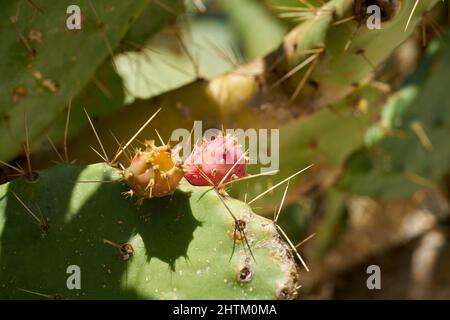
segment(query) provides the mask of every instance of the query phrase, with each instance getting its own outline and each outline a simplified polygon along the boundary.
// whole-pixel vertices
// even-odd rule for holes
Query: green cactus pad
[[[131,88],[124,88],[124,84],[120,72],[120,64],[117,60],[118,53],[132,54],[133,51],[140,51],[146,45],[147,41],[166,25],[174,21],[179,13],[181,15],[184,9],[182,0],[163,0],[160,2],[150,2],[142,13],[136,20],[128,31],[124,38],[121,39],[119,47],[114,50],[114,65],[111,57],[108,57],[97,69],[94,75],[89,83],[81,89],[79,93],[73,99],[70,117],[70,124],[69,137],[76,136],[78,130],[89,123],[84,112],[84,107],[91,117],[95,118],[103,117],[116,111],[125,105],[126,95]],[[48,133],[52,140],[57,143],[61,141],[63,137],[65,128],[66,112],[61,112],[48,129]],[[47,148],[52,147],[48,144]]]
[[[450,167],[450,151],[448,139],[450,125],[448,91],[447,86],[441,85],[447,81],[450,70],[450,51],[448,47],[450,40],[450,32],[440,42],[436,42],[430,46],[428,54],[415,74],[407,81],[402,89],[384,106],[382,120],[367,133],[367,147],[354,154],[348,162],[346,174],[341,179],[340,186],[356,194],[366,195],[383,199],[395,199],[408,198],[416,191],[433,186],[441,178],[447,173]],[[379,137],[374,144],[371,138],[374,131],[379,132]]]
[[[280,238],[272,221],[254,214],[246,204],[234,199],[227,199],[226,203],[238,219],[246,222],[246,234],[255,259],[251,258],[248,249],[238,240],[233,254],[233,220],[225,207],[214,191],[206,187],[193,187],[184,181],[172,196],[147,200],[139,207],[133,199],[126,198],[121,194],[127,190],[127,186],[118,181],[118,172],[105,164],[96,164],[85,167],[60,165],[38,172],[38,180],[32,183],[21,178],[0,186],[0,298],[43,298],[29,292],[72,299],[102,298],[177,299],[259,299],[292,298],[296,295],[298,278],[297,266],[289,248]],[[67,278],[71,275],[65,272],[70,265],[78,265],[81,271],[81,289],[69,290],[66,285]],[[127,243],[133,247],[134,253],[125,261],[118,248],[104,242],[105,239],[120,245]],[[15,195],[43,221],[42,216],[49,222],[45,235]],[[116,181],[102,183],[93,181]]]

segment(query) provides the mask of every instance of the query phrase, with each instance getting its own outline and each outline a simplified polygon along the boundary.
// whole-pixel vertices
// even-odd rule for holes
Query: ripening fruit
[[[183,176],[183,171],[181,163],[176,163],[172,157],[170,146],[155,146],[153,141],[146,142],[146,147],[144,151],[138,150],[131,162],[129,167],[122,172],[124,181],[131,187],[129,194],[137,196],[141,201],[145,198],[161,197],[173,194]]]
[[[191,155],[185,160],[184,165],[185,177],[192,185],[199,186],[210,186],[212,182],[215,186],[219,186],[220,182],[225,183],[245,176],[246,170],[246,159],[241,145],[239,145],[236,138],[228,135],[219,135],[213,140],[204,140],[200,146],[196,146]],[[226,178],[223,182],[222,180],[226,175]]]

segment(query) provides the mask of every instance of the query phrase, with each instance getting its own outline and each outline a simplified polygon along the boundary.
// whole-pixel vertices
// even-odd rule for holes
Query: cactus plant
[[[32,147],[42,150],[39,144],[48,133],[57,142],[70,121],[70,157],[62,160],[67,163],[50,167],[48,149],[32,156],[33,168],[47,169],[32,171],[26,142],[26,158],[17,160],[21,177],[0,185],[0,297],[13,298],[134,298],[155,299],[178,298],[295,298],[300,280],[293,247],[278,223],[281,209],[277,210],[273,221],[255,214],[249,205],[257,204],[261,214],[271,213],[280,203],[297,203],[283,223],[298,242],[310,232],[317,232],[313,256],[322,259],[345,226],[349,193],[384,199],[410,198],[415,191],[434,185],[449,171],[450,156],[446,143],[449,125],[444,81],[450,65],[448,48],[436,42],[431,45],[418,71],[397,90],[401,79],[416,66],[422,51],[416,47],[415,27],[423,20],[423,44],[428,44],[426,24],[443,12],[437,1],[375,0],[331,0],[327,1],[253,0],[208,2],[207,15],[191,14],[147,42],[164,24],[175,19],[184,6],[181,0],[117,2],[71,1],[82,8],[83,31],[71,31],[64,29],[66,0],[50,7],[45,0],[38,6],[31,1],[8,4],[0,14],[0,51],[5,57],[0,71],[6,77],[0,86],[0,122],[0,161],[13,170],[12,159],[20,155],[24,138],[29,136]],[[204,128],[279,129],[280,141],[258,139],[258,157],[275,161],[275,168],[264,163],[247,167],[246,147],[223,135],[199,145],[183,163],[163,140],[184,138],[198,119]],[[137,124],[161,106],[162,112],[150,128],[142,127],[124,147],[120,146],[112,162],[106,150],[116,150],[118,141],[131,135]],[[161,77],[154,61],[137,72],[131,65],[149,57],[155,43],[165,61]],[[214,39],[231,25],[238,29],[241,51],[226,62],[232,36]],[[87,144],[95,138],[103,140],[104,163],[76,167],[69,162],[94,163],[98,160]],[[395,66],[403,50],[395,50],[406,39],[417,50],[403,67]],[[368,6],[381,7],[381,29],[370,29]],[[95,134],[80,129],[86,122],[82,106],[95,116]],[[263,168],[280,169],[278,175],[250,180],[245,173],[258,174]],[[222,57],[222,64],[210,69],[201,62],[212,53]],[[73,289],[68,283],[70,271],[81,270],[81,287]],[[159,89],[143,90],[135,80],[142,75]],[[211,43],[192,21],[200,21],[217,43]],[[130,156],[133,141],[140,139],[145,146]],[[120,154],[130,158],[128,168],[117,162]],[[228,153],[233,163],[214,162]],[[70,101],[72,116],[66,120],[66,105]],[[251,11],[259,16],[258,21],[247,21]],[[243,54],[254,60],[242,66]],[[203,4],[197,1],[185,5],[190,9]],[[312,168],[300,179],[299,169]],[[288,181],[290,189],[274,188]],[[20,167],[26,159],[28,172]],[[399,91],[390,97],[390,87]],[[156,137],[164,144],[157,148]],[[281,42],[277,49],[263,54]],[[220,25],[220,31],[208,30]],[[128,91],[132,83],[137,90]],[[440,29],[433,20],[433,29]]]
[[[270,14],[258,1],[250,0],[218,0],[218,5],[223,8],[228,17],[232,20],[235,31],[239,34],[244,47],[244,51],[249,59],[254,59],[266,54],[275,49],[282,41],[287,29],[281,22]],[[252,16],[252,20],[247,18]]]
[[[119,179],[118,171],[104,164],[96,164],[85,167],[61,165],[39,172],[36,181],[32,183],[22,178],[0,186],[0,297],[5,298],[40,298],[31,292],[66,298],[142,298],[146,299],[187,298],[262,299],[291,298],[296,295],[298,283],[298,271],[289,247],[280,238],[272,221],[254,214],[247,204],[229,198],[224,200],[244,225],[256,262],[252,260],[238,236],[234,249],[233,221],[218,196],[206,187],[194,187],[184,181],[172,196],[147,200],[139,207],[134,200],[125,198],[121,193],[128,189],[124,184],[107,182]],[[81,290],[70,290],[66,287],[67,269],[71,265],[78,265],[81,271]],[[44,222],[49,224],[44,238],[25,206]]]

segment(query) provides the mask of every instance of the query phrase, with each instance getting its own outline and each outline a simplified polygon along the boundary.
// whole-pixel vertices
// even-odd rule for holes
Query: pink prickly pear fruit
[[[242,149],[236,138],[229,135],[219,135],[213,140],[204,140],[200,146],[195,146],[194,150],[184,163],[185,178],[193,185],[198,186],[211,186],[211,182],[217,187],[221,182],[225,183],[245,176],[246,172],[246,166],[247,160]],[[226,177],[226,179],[222,181]]]
[[[140,202],[145,198],[161,197],[173,194],[184,174],[181,163],[174,160],[169,146],[156,147],[152,141],[146,143],[146,150],[138,150],[131,161],[130,165],[122,173],[124,181],[131,187],[129,194],[137,196]]]

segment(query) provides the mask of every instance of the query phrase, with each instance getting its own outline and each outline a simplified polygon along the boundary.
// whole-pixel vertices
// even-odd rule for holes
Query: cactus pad
[[[160,197],[173,194],[183,176],[183,170],[180,163],[175,163],[172,157],[171,151],[169,146],[156,147],[153,141],[147,142],[145,151],[138,150],[132,160],[129,167],[123,171],[123,178],[131,186],[130,195],[135,195],[139,197],[141,203],[144,198]]]

